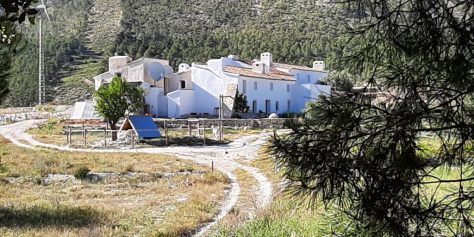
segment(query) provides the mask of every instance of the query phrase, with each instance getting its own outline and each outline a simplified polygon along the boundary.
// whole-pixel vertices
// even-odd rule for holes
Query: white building
[[[272,113],[301,112],[309,101],[317,100],[320,95],[329,95],[331,90],[329,86],[317,84],[328,74],[324,69],[324,62],[320,61],[314,62],[313,67],[300,66],[277,63],[273,62],[272,53],[263,53],[260,58],[248,63],[239,61],[237,57],[232,56],[209,60],[206,64],[195,63],[191,65],[181,64],[177,73],[172,74],[169,66],[170,73],[166,75],[165,79],[156,83],[147,75],[147,66],[152,62],[156,61],[168,66],[168,61],[152,59],[141,59],[134,62],[128,57],[111,57],[109,64],[109,72],[95,77],[96,89],[101,85],[110,81],[114,74],[119,73],[130,82],[140,82],[147,91],[146,101],[150,112],[160,117],[172,117],[177,118],[192,114],[201,115],[217,115],[219,106],[219,96],[224,94],[224,115],[229,118],[232,113],[233,99],[237,91],[247,96],[248,105],[251,113]]]

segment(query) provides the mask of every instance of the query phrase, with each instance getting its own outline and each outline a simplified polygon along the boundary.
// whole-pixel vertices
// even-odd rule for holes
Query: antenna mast
[[[44,62],[44,52],[42,47],[43,41],[42,37],[43,25],[42,27],[43,20],[41,15],[40,14],[38,18],[39,20],[39,31],[38,35],[39,41],[38,74],[38,104],[41,105],[45,103],[46,99],[46,84]],[[46,6],[43,1],[44,0],[41,0],[41,5],[37,6],[37,10],[44,13],[45,14],[48,21],[50,21],[50,19],[47,11]]]

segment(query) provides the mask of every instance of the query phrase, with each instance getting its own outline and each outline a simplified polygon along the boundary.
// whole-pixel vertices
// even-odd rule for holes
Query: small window
[[[257,90],[258,88],[257,82],[255,80],[254,85],[254,90]]]
[[[278,111],[279,111],[279,101],[276,101],[275,104],[275,110]]]
[[[186,82],[183,80],[180,81],[181,87],[181,89],[185,89],[186,87]]]
[[[273,87],[274,87],[273,83],[270,83],[270,90],[273,91]]]
[[[291,100],[288,100],[287,103],[287,109],[288,107],[287,112],[291,112]]]
[[[243,89],[242,87],[242,92],[245,94],[247,91],[247,85],[246,80],[244,80],[242,81],[242,85]]]
[[[287,92],[290,92],[290,85],[287,85]]]

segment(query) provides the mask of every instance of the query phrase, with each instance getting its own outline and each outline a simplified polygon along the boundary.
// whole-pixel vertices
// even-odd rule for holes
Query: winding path
[[[228,176],[231,181],[231,189],[219,212],[215,217],[213,221],[204,225],[196,232],[195,236],[201,236],[226,216],[235,205],[238,200],[240,192],[240,185],[234,173],[235,169],[242,169],[249,173],[257,182],[258,188],[257,203],[259,207],[264,207],[271,203],[272,199],[272,184],[264,174],[257,168],[239,163],[236,159],[241,158],[251,160],[256,158],[258,149],[266,140],[269,136],[261,134],[243,137],[227,145],[203,147],[187,147],[145,148],[124,150],[108,149],[79,149],[49,144],[42,143],[36,140],[30,135],[26,133],[28,129],[35,126],[39,123],[43,123],[46,120],[30,120],[3,126],[0,126],[0,134],[13,143],[18,146],[30,149],[40,149],[44,148],[72,152],[105,152],[118,153],[116,152],[131,153],[166,154],[175,155],[182,159],[191,160],[199,164],[209,165],[213,162],[215,168]]]

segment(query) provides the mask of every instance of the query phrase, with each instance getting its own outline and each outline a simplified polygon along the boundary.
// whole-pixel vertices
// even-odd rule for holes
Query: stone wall
[[[58,118],[63,119],[67,118],[71,115],[73,108],[72,106],[45,106],[43,107],[32,107],[12,108],[8,108],[0,109],[0,124],[4,124],[13,122],[17,122],[32,119],[39,119]]]
[[[287,119],[277,118],[279,119],[223,119],[222,122],[224,127],[237,128],[255,128],[268,129],[275,128],[279,129],[284,128],[285,123]],[[204,126],[208,127],[215,126],[215,127],[219,126],[220,120],[216,119],[174,119],[170,120],[162,119],[155,119],[155,123],[159,124],[163,128],[165,120],[168,128],[187,128],[189,123],[191,123],[193,127],[196,127],[199,122],[200,126]]]

